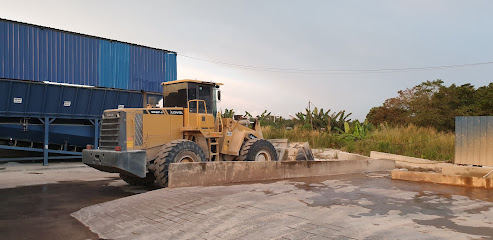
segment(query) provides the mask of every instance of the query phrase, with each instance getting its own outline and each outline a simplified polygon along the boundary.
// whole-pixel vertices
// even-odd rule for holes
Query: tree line
[[[454,131],[455,127],[455,116],[484,116],[493,115],[493,83],[477,88],[470,84],[457,85],[453,84],[447,87],[441,79],[437,80],[424,82],[414,87],[399,91],[397,97],[387,99],[382,106],[372,108],[367,115],[367,120],[373,124],[407,125],[412,124],[417,126],[432,127],[440,131]]]

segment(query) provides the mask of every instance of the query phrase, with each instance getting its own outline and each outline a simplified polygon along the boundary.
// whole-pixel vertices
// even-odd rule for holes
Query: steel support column
[[[44,138],[43,155],[43,165],[46,166],[48,165],[48,155],[49,137],[49,131],[50,119],[46,117],[45,116],[44,123]]]
[[[49,117],[46,117],[45,116],[44,121],[40,119],[44,126],[44,137],[43,156],[43,165],[46,166],[48,165],[49,145],[49,127],[51,123],[55,120],[55,118],[51,119]]]

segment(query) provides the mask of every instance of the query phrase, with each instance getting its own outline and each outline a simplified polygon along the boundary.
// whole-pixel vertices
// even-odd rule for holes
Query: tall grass
[[[454,144],[455,138],[454,133],[446,133],[438,132],[433,128],[417,127],[413,125],[402,127],[381,127],[371,132],[366,138],[359,140],[345,140],[341,135],[332,133],[306,130],[300,128],[296,128],[292,130],[276,129],[267,126],[263,128],[264,137],[268,139],[279,138],[286,138],[293,142],[302,141],[308,141],[313,148],[335,148],[350,152],[357,153],[369,156],[370,151],[376,151],[442,161],[447,161],[451,160],[454,154]]]

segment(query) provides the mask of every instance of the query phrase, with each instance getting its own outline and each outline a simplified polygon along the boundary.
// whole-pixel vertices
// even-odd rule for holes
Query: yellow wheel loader
[[[220,99],[219,83],[206,82],[194,80],[180,80],[163,83],[163,108],[150,107],[142,108],[116,109],[104,111],[102,119],[100,137],[100,144],[98,149],[83,149],[83,163],[102,171],[119,173],[122,179],[132,185],[147,185],[155,182],[162,187],[166,187],[168,183],[168,168],[170,164],[175,163],[219,161],[263,161],[292,160],[314,160],[308,144],[288,144],[286,140],[274,140],[273,143],[264,139],[258,121],[254,121],[252,128],[247,127],[249,122],[236,121],[230,118],[222,118],[215,107]]]

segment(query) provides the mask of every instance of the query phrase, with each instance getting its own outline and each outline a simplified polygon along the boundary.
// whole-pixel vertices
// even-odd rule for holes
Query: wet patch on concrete
[[[84,207],[132,195],[135,193],[127,192],[118,187],[108,186],[118,178],[106,178],[108,180],[95,181],[60,182],[56,183],[12,188],[0,189],[0,227],[1,239],[99,239],[98,235],[92,232],[85,226],[69,215],[72,213]]]
[[[486,212],[491,211],[489,210],[493,208],[493,203],[492,205],[488,205],[475,208],[465,210],[465,212],[469,213],[470,214],[477,214],[482,212]]]
[[[375,176],[354,175],[340,176],[338,180],[325,180],[326,185],[322,186],[313,183],[318,179],[308,179],[301,182],[291,182],[296,188],[317,193],[316,196],[300,201],[310,207],[336,208],[340,206],[357,206],[368,211],[347,215],[353,218],[372,217],[381,217],[391,215],[398,215],[404,217],[409,217],[417,224],[439,228],[446,228],[458,232],[468,234],[493,237],[493,227],[469,226],[460,225],[453,221],[457,219],[457,213],[455,209],[466,201],[470,203],[476,201],[487,201],[478,207],[464,205],[461,212],[473,215],[490,211],[493,207],[493,193],[485,189],[480,189],[424,183],[415,183],[399,181],[389,181],[387,177],[381,179],[382,175]],[[411,218],[418,216],[433,219],[413,219]]]
[[[465,226],[457,224],[448,218],[442,217],[443,218],[439,218],[430,220],[419,220],[413,219],[413,221],[421,225],[426,225],[433,226],[437,228],[443,228],[452,229],[458,232],[474,235],[490,236],[490,240],[491,239],[493,238],[492,228],[490,227],[477,227]]]

